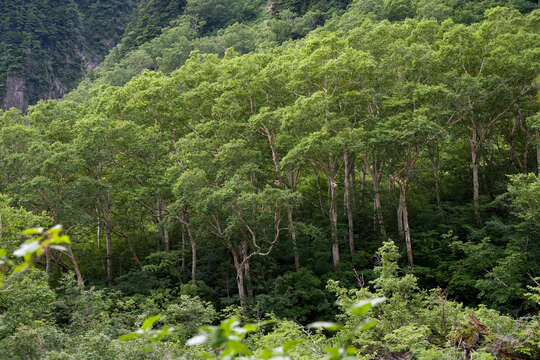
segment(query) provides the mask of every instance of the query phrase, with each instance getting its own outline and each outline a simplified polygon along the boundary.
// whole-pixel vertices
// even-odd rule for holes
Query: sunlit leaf
[[[367,302],[366,302],[362,304],[356,304],[352,307],[349,310],[349,312],[355,315],[362,316],[368,313],[372,306],[371,303]]]
[[[258,326],[255,324],[248,323],[243,326],[243,328],[249,332],[251,332],[257,330]]]
[[[23,231],[22,232],[23,235],[34,235],[43,233],[44,229],[45,228],[39,227],[35,228],[32,228],[26,229]]]
[[[146,319],[143,323],[142,326],[142,330],[146,331],[152,328],[153,324],[160,319],[160,315],[157,315]]]
[[[24,263],[17,266],[13,269],[12,274],[16,274],[20,272],[25,271],[28,267],[29,266],[25,263]]]
[[[52,244],[54,245],[49,245],[48,247],[56,250],[64,252],[67,251],[67,248],[63,246],[59,245],[56,245]]]
[[[319,322],[315,322],[308,325],[308,328],[321,329],[325,329],[331,331],[336,331],[344,327],[342,325],[332,322],[327,322],[321,321]]]
[[[71,242],[69,236],[65,235],[61,235],[55,243],[60,243],[71,244]]]
[[[286,342],[283,346],[283,351],[286,353],[293,348],[302,343],[302,341],[298,340],[293,340]]]
[[[167,335],[169,334],[169,329],[165,324],[159,332],[154,336],[153,341],[158,341],[162,339]]]
[[[29,242],[26,242],[21,245],[17,250],[13,252],[13,255],[17,257],[22,257],[28,254],[35,252],[40,246],[39,241],[33,241]]]
[[[365,331],[370,329],[371,328],[376,325],[376,321],[366,321],[364,322],[358,326],[357,327],[356,329],[360,331]]]
[[[203,344],[208,340],[208,334],[206,333],[200,333],[200,334],[193,337],[189,339],[186,343],[189,346],[195,346]]]
[[[367,313],[371,307],[374,307],[382,303],[387,300],[383,297],[378,297],[380,298],[377,298],[365,300],[360,301],[356,303],[349,308],[349,312],[355,315],[364,316],[362,315],[368,314]]]
[[[249,351],[247,347],[240,341],[232,340],[230,340],[226,343],[228,347],[236,353],[246,355],[250,354],[249,353]]]

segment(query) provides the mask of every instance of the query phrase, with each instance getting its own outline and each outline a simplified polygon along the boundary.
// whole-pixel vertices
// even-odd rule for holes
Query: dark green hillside
[[[2,57],[0,61],[0,99],[2,108],[16,107],[25,111],[29,104],[33,104],[42,98],[58,98],[74,87],[88,69],[98,66],[104,56],[119,40],[135,2],[131,1],[105,1],[41,0],[37,1],[19,0],[5,0],[0,3],[0,46],[2,50]]]
[[[39,101],[23,112],[17,109],[0,110],[0,360],[193,360],[539,360],[540,348],[540,8],[530,1],[356,0],[349,2],[295,1],[189,0],[184,2],[144,1],[131,8],[119,2],[69,3],[53,8],[43,3],[3,9],[19,22],[2,22],[8,99],[23,104],[28,90],[64,85],[54,73],[71,85],[115,42],[119,43],[64,99]],[[124,35],[120,19],[107,20],[117,12],[126,13]]]
[[[85,48],[90,54],[94,56],[92,67],[99,65],[103,58],[121,39],[128,23],[133,21],[135,9],[140,0],[82,0],[76,2],[82,17],[83,28],[82,30]]]
[[[122,40],[122,45],[125,51],[132,49],[154,38],[159,35],[164,27],[168,26],[170,21],[176,18],[183,13],[186,4],[186,0],[142,0],[132,20],[126,29],[125,34]]]

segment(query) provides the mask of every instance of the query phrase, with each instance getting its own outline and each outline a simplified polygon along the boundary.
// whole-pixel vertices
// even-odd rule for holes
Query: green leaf
[[[66,244],[71,244],[71,243],[70,239],[68,235],[61,235],[61,236],[57,238],[54,242],[57,244],[65,243]]]
[[[49,245],[48,247],[56,250],[64,252],[67,251],[67,248],[63,246],[57,245],[56,245],[52,244],[54,245]]]
[[[283,346],[283,351],[286,353],[291,349],[302,343],[302,341],[300,340],[293,340],[286,342]]]
[[[366,321],[364,322],[358,326],[357,327],[356,329],[360,331],[364,331],[368,330],[374,326],[375,326],[377,322],[375,321]]]
[[[160,316],[161,315],[157,315],[146,319],[143,323],[142,326],[142,330],[145,331],[151,329],[154,323],[159,320]]]
[[[24,263],[17,266],[13,269],[12,274],[16,274],[22,271],[24,271],[28,268],[28,264]]]
[[[152,339],[152,341],[159,341],[165,337],[165,336],[169,334],[169,328],[165,325],[164,325],[161,330],[157,332],[157,333]]]
[[[349,312],[355,315],[363,316],[364,315],[368,313],[371,308],[376,306],[385,301],[386,301],[386,298],[382,297],[378,297],[380,298],[376,298],[367,300],[363,300],[356,303],[349,308]]]
[[[210,360],[214,360],[216,359],[215,356],[207,352],[204,352],[199,355],[206,359]]]
[[[189,346],[195,346],[204,344],[208,339],[208,334],[206,333],[201,333],[189,339],[186,343]]]
[[[130,333],[123,335],[118,338],[119,341],[125,341],[139,338],[141,336],[140,334],[136,332],[131,332],[133,333]]]
[[[271,349],[265,348],[259,356],[260,359],[272,359],[270,358],[274,357],[274,353]]]
[[[39,241],[35,240],[37,241],[26,242],[21,245],[17,250],[13,252],[13,255],[17,257],[22,257],[28,254],[34,253],[35,251],[39,249],[40,246]]]
[[[45,228],[39,227],[37,228],[32,228],[26,229],[23,231],[22,232],[23,235],[35,235],[43,233],[44,229]]]
[[[315,322],[308,325],[308,328],[321,329],[325,329],[331,331],[336,331],[344,327],[343,326],[343,325],[331,322],[326,322],[322,321],[320,322]]]
[[[325,349],[325,353],[327,356],[328,360],[335,360],[339,359],[340,355],[339,348],[335,347],[329,347]]]
[[[355,315],[362,316],[363,316],[368,313],[371,307],[372,307],[371,303],[367,302],[360,305],[358,304],[356,304],[352,307],[349,310],[350,313]]]
[[[247,347],[240,341],[236,340],[228,340],[226,343],[227,347],[234,351],[236,353],[245,355],[249,355],[249,351]]]
[[[249,323],[247,324],[246,324],[242,327],[245,329],[249,332],[251,332],[257,330],[258,326],[255,324]]]

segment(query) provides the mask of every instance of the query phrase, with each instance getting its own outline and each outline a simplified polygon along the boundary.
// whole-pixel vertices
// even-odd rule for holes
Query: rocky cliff
[[[26,111],[27,107],[41,99],[58,98],[74,87],[89,69],[95,68],[109,51],[113,47],[119,42],[134,10],[138,4],[138,0],[1,0],[0,4],[0,56],[0,105],[4,110],[13,107]]]

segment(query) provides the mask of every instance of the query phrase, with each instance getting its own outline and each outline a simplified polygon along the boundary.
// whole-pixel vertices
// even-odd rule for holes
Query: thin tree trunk
[[[382,208],[380,196],[380,184],[382,177],[382,167],[375,158],[372,166],[370,166],[368,160],[367,155],[363,155],[364,164],[364,168],[369,171],[372,178],[372,183],[374,194],[374,220],[376,224],[379,228],[379,232],[385,239],[387,236],[384,225],[384,221],[382,212]]]
[[[477,130],[475,126],[473,126],[473,134],[470,140],[471,148],[471,155],[473,175],[473,201],[475,217],[478,224],[481,222],[480,216],[479,203],[479,175],[478,152],[478,145]]]
[[[195,239],[192,233],[189,223],[188,215],[186,209],[182,209],[182,221],[185,224],[190,242],[191,246],[192,258],[191,279],[194,284],[196,282],[196,278],[197,256],[197,252]]]
[[[337,209],[337,184],[334,179],[329,178],[330,198],[330,209],[329,214],[331,225],[332,249],[332,257],[334,268],[336,268],[340,261],[339,254],[339,242],[337,232],[337,216],[338,218]]]
[[[479,173],[481,176],[482,180],[482,184],[484,193],[488,195],[493,201],[494,199],[494,198],[490,190],[489,185],[486,174],[487,170],[487,166],[479,166]]]
[[[348,237],[350,253],[353,256],[355,252],[354,233],[353,215],[350,200],[350,175],[351,165],[349,161],[349,155],[346,150],[344,153],[344,168],[345,172],[344,177],[344,200],[348,221]]]
[[[439,171],[440,157],[439,153],[438,146],[436,143],[434,146],[434,151],[432,159],[434,178],[436,199],[438,208],[441,209],[441,205],[440,184],[440,178]]]
[[[169,251],[169,235],[166,220],[166,214],[165,205],[163,200],[160,195],[158,195],[157,202],[157,219],[158,225],[161,229],[163,246],[164,251]]]
[[[356,165],[355,156],[353,156],[350,160],[350,189],[352,196],[352,206],[353,212],[357,210],[358,209],[359,203],[358,192],[356,188]]]
[[[358,217],[358,213],[361,209],[361,205],[363,208],[363,197],[360,203],[359,193],[356,186],[356,157],[351,158],[351,179],[350,183],[353,196],[353,211]],[[360,217],[356,224],[356,232],[359,237],[362,232],[362,222]],[[365,184],[361,184],[361,192],[364,192],[363,185]],[[362,181],[366,180],[364,178]]]
[[[197,254],[196,243],[191,231],[189,224],[188,227],[187,225],[188,235],[190,239],[192,254],[192,263],[191,274],[192,282],[194,283],[196,282],[196,278],[197,258]]]
[[[299,271],[300,265],[300,261],[296,238],[296,230],[294,224],[294,215],[292,206],[288,202],[286,203],[288,214],[289,230],[291,234],[291,238],[293,246],[294,259],[295,263],[295,269]],[[296,193],[297,189],[297,184],[298,180],[299,170],[293,170],[289,172],[289,186],[292,193]]]
[[[295,265],[295,269],[298,270],[300,269],[300,262],[296,239],[296,233],[294,225],[293,216],[293,210],[292,208],[289,204],[287,207],[288,222],[289,224],[289,229],[293,246],[293,252]]]
[[[196,274],[197,276],[197,245],[195,242],[195,237],[193,237],[193,233],[191,231],[191,226],[189,226],[189,219],[187,211],[185,208],[183,208],[180,217],[176,217],[180,222],[183,226],[182,225],[182,255],[184,252],[185,248],[185,240],[184,225],[191,245],[191,280],[194,284],[197,279]],[[182,257],[183,259],[184,255],[183,254]]]
[[[247,293],[248,298],[252,299],[254,295],[252,286],[250,270],[250,266],[248,258],[247,249],[247,244],[245,240],[243,240],[241,246],[242,256],[242,260],[244,268],[244,272],[246,281]]]
[[[407,256],[409,264],[412,268],[413,264],[413,256],[411,238],[409,225],[408,220],[408,212],[407,208],[406,195],[407,179],[399,182],[400,192],[400,199],[399,201],[402,214],[403,224],[403,232],[405,237]]]
[[[112,285],[113,276],[112,271],[112,246],[111,233],[109,225],[105,225],[106,239],[106,261],[107,277],[107,281],[110,286]]]
[[[379,175],[374,178],[373,177],[374,200],[374,206],[376,221],[378,225],[380,234],[384,237],[388,236],[387,235],[385,230],[383,217],[382,212],[382,208],[380,196],[380,177]]]
[[[517,165],[521,172],[526,175],[528,171],[528,160],[529,144],[531,136],[530,132],[526,126],[526,122],[521,113],[517,105],[519,116],[514,117],[512,124],[512,129],[509,138],[507,142],[509,151],[511,157]],[[523,138],[524,142],[524,147],[523,152],[521,158],[514,145],[515,134],[519,126],[524,134]]]
[[[139,258],[136,253],[134,245],[130,237],[117,226],[116,227],[116,231],[112,228],[111,227],[112,232],[113,232],[122,237],[127,241],[129,247],[135,261],[138,265],[142,267],[142,264]]]
[[[269,146],[271,151],[273,163],[274,163],[275,173],[277,178],[283,187],[289,187],[294,194],[296,191],[296,182],[295,171],[293,170],[289,172],[289,184],[286,183],[281,173],[279,156],[274,145],[273,140],[274,137],[266,127],[263,127],[263,131],[267,138]],[[291,240],[293,247],[293,252],[296,271],[300,268],[299,252],[298,251],[296,239],[296,233],[294,225],[293,213],[293,209],[291,205],[287,201],[287,211],[289,227],[289,231],[291,236]],[[322,199],[321,201],[321,207],[322,205]]]
[[[360,205],[362,209],[366,209],[366,179],[367,173],[366,166],[363,162],[362,165],[361,169],[362,173],[361,188],[360,187],[361,195],[361,203]],[[360,230],[358,233],[361,234]]]
[[[185,226],[183,222],[180,222],[181,230],[181,266],[182,278],[185,272],[185,258],[186,238],[186,231]]]
[[[402,238],[404,237],[403,220],[403,209],[401,200],[401,196],[398,202],[397,213],[397,219],[398,233],[401,239]]]
[[[46,247],[45,250],[45,257],[46,261],[45,272],[48,273],[50,272],[50,266],[51,262],[50,255],[50,251],[49,247]]]
[[[67,246],[68,252],[68,256],[72,262],[76,276],[77,276],[78,283],[80,284],[83,289],[84,287],[84,281],[77,262],[74,255],[72,251],[71,245],[69,245]]]
[[[191,231],[191,226],[189,226],[189,219],[188,214],[186,209],[184,208],[181,213],[181,217],[177,217],[181,224],[185,226],[189,240],[191,244],[191,280],[194,284],[197,279],[197,245],[195,242],[195,237],[193,237],[193,233]],[[182,254],[185,248],[185,238],[183,234],[182,239]]]
[[[108,191],[104,198],[104,211],[103,211],[105,219],[105,223],[106,247],[106,265],[107,281],[110,287],[112,284],[113,279],[112,266],[112,239],[111,232],[112,232],[110,224],[111,223],[110,214],[110,196]]]
[[[320,208],[323,215],[324,216],[325,216],[325,212],[323,204],[322,189],[319,175],[314,166],[312,165],[311,165],[316,181],[318,191],[319,203]]]
[[[100,218],[98,209],[96,206],[97,224],[97,239],[98,249],[100,249],[100,245],[101,231],[101,218]]]
[[[163,224],[163,235],[164,249],[165,251],[169,251],[170,247],[169,242],[169,234],[166,219]]]
[[[329,177],[327,179],[327,195],[326,197],[328,202],[327,207],[329,208],[332,206],[331,201],[332,201],[331,199],[332,193],[331,195],[332,190],[332,186],[333,186]],[[331,216],[330,212],[329,215],[330,216]]]
[[[157,197],[156,202],[156,209],[154,215],[154,219],[155,223],[161,234],[161,241],[156,236],[156,251],[160,251],[161,250],[161,246],[163,242],[163,235],[161,227],[161,206],[159,197]]]
[[[244,268],[242,264],[239,260],[239,257],[237,252],[231,244],[230,249],[233,257],[233,261],[236,272],[236,279],[239,297],[243,315],[246,315],[247,313],[246,295],[244,285]]]

